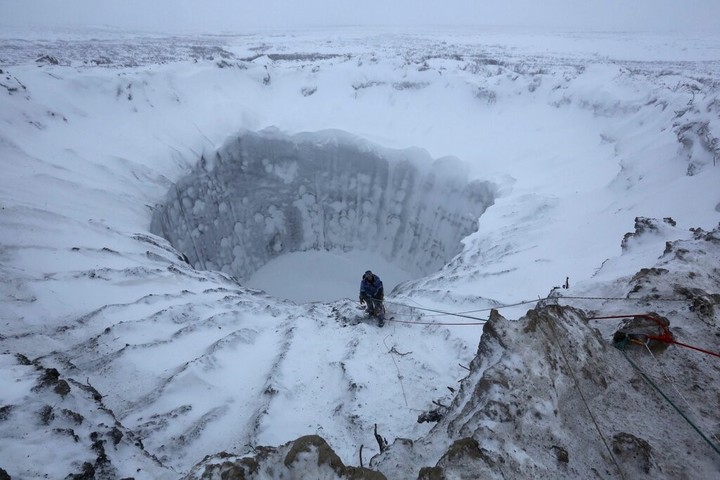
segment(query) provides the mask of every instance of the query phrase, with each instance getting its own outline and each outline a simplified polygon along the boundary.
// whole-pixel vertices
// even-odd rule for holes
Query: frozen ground
[[[222,451],[241,455],[260,445],[277,445],[309,433],[321,434],[346,463],[355,463],[362,444],[367,458],[377,452],[372,428],[376,423],[385,437],[427,438],[420,465],[434,465],[453,437],[424,437],[432,427],[415,420],[438,402],[449,405],[475,356],[487,308],[541,299],[569,276],[570,294],[581,296],[626,296],[627,276],[656,264],[668,241],[692,239],[691,227],[714,228],[720,219],[719,107],[720,38],[713,37],[548,33],[509,30],[406,32],[332,30],[236,36],[166,36],[117,31],[38,31],[2,29],[0,33],[0,366],[0,466],[14,478],[61,477],[93,469],[106,477],[180,478],[206,455]],[[210,171],[206,165],[244,132],[260,132],[270,128],[280,136],[349,139],[361,148],[433,160],[449,157],[467,182],[492,185],[492,205],[472,219],[473,230],[456,246],[420,248],[398,240],[399,225],[433,229],[398,207],[412,203],[421,218],[429,213],[422,200],[426,184],[402,185],[402,196],[384,204],[387,190],[370,191],[384,208],[371,225],[381,236],[379,266],[354,263],[361,249],[350,243],[340,264],[350,283],[320,271],[330,253],[312,261],[313,273],[334,281],[338,302],[300,305],[280,299],[298,291],[286,284],[302,268],[265,263],[288,243],[235,243],[244,262],[281,289],[270,296],[239,281],[234,271],[199,271],[184,261],[193,254],[150,233],[152,219],[189,175]],[[370,267],[391,284],[395,270],[430,258],[435,269],[419,270],[387,300],[397,321],[380,330],[357,316],[354,304],[360,273]],[[277,160],[232,194],[240,206],[243,192],[273,239],[288,229],[275,213],[290,211],[285,199],[265,203],[253,184],[292,178]],[[195,245],[210,227],[236,226],[232,216],[212,216],[192,190],[176,204],[188,209],[181,240]],[[620,247],[639,216],[674,219],[676,226],[659,228]],[[313,191],[336,195],[348,168],[333,170]],[[314,219],[343,221],[306,197],[300,206]],[[346,218],[361,218],[362,202],[334,202]],[[499,309],[509,320],[521,317],[534,303]],[[377,162],[376,182],[403,178]],[[459,202],[437,192],[432,208],[457,206]],[[692,461],[712,472],[708,455],[699,449]],[[617,305],[582,303],[580,308],[619,312]],[[419,309],[472,313],[460,318]],[[215,188],[202,178],[189,188]],[[320,255],[311,247],[293,255]],[[222,249],[225,234],[213,237]]]
[[[328,302],[348,298],[355,299],[360,283],[359,277],[364,271],[370,269],[381,273],[384,287],[389,294],[399,284],[412,278],[414,276],[389,263],[383,257],[372,252],[353,251],[343,254],[327,252],[307,251],[287,254],[276,258],[267,263],[246,280],[246,284],[251,287],[261,289],[272,295],[299,303],[310,302]]]

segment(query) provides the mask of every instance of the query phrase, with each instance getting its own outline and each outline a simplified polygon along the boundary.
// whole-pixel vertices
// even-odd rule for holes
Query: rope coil
[[[669,344],[674,344],[720,358],[720,354],[714,352],[677,341],[670,331],[668,326],[661,320],[653,315],[645,314],[631,314],[627,315],[604,316],[596,317],[591,317],[587,320],[619,319],[624,319],[638,317],[648,319],[658,324],[661,330],[661,335],[644,335],[647,339],[654,340]]]

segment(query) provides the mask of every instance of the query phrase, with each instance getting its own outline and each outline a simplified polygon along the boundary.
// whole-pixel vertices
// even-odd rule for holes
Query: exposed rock
[[[68,475],[65,480],[96,480],[96,471],[94,465],[88,462],[84,462],[82,466],[82,470],[80,473]]]
[[[19,365],[29,366],[33,364],[31,360],[24,355],[19,353],[18,352],[15,356],[17,360]]]
[[[38,379],[36,384],[33,388],[33,391],[37,391],[44,388],[51,388],[52,386],[54,392],[63,397],[70,393],[71,389],[69,383],[65,380],[60,378],[60,372],[55,368],[45,368],[38,364],[35,366],[43,372]]]
[[[268,478],[286,478],[291,479],[318,478],[356,480],[385,480],[385,476],[378,472],[367,468],[346,466],[323,438],[317,435],[307,435],[279,447],[257,447],[252,456],[229,460],[233,456],[226,453],[206,457],[201,463],[195,466],[186,478],[216,479],[214,478],[245,480]]]
[[[669,320],[657,314],[650,314],[647,316],[635,316],[624,320],[613,336],[613,340],[616,344],[623,343],[623,349],[625,345],[639,344],[648,347],[654,351],[666,349],[669,345],[666,341],[659,340],[653,337],[661,337],[669,332]],[[670,333],[668,339],[673,338]]]
[[[493,474],[497,469],[496,462],[484,451],[479,446],[478,442],[472,438],[464,438],[454,442],[436,465],[444,471],[444,478],[460,478],[464,479],[479,478],[484,478]]]
[[[80,440],[79,436],[75,433],[73,429],[68,429],[57,428],[52,430],[55,432],[64,435],[68,436],[73,439],[76,443],[80,441]]]
[[[558,461],[558,462],[565,463],[565,464],[569,463],[569,455],[568,451],[564,448],[554,445],[551,447],[555,452],[556,457]]]
[[[53,390],[54,392],[63,397],[65,397],[69,392],[70,394],[70,387],[67,381],[63,380],[59,380],[55,386]]]
[[[442,468],[438,467],[422,467],[418,476],[418,480],[445,480],[445,473]]]
[[[56,57],[49,55],[46,54],[41,56],[36,59],[36,63],[39,65],[59,65],[59,61]]]
[[[108,434],[111,438],[114,446],[118,445],[122,439],[124,435],[120,429],[116,426],[112,428]]]
[[[637,283],[643,281],[641,280],[645,280],[652,281],[648,277],[654,277],[669,273],[668,269],[660,268],[643,268],[631,278],[631,283]]]
[[[627,250],[631,241],[632,240],[651,233],[658,233],[662,227],[667,228],[667,226],[673,227],[677,224],[672,218],[668,217],[664,218],[662,222],[654,218],[640,217],[635,218],[634,232],[630,232],[625,234],[621,243],[623,251]]]
[[[38,379],[35,389],[48,388],[57,384],[59,379],[60,375],[57,369],[53,368],[43,369],[43,373]]]
[[[612,447],[612,451],[622,460],[625,467],[633,466],[638,469],[637,473],[649,474],[651,469],[654,465],[652,448],[648,442],[631,434],[625,432],[621,432],[613,436]]]
[[[720,294],[712,294],[698,288],[688,288],[677,284],[674,289],[677,293],[688,299],[691,303],[690,310],[695,313],[705,322],[711,325],[715,325],[716,306],[720,306]]]
[[[421,468],[418,476],[418,480],[445,480],[445,475],[443,469],[440,467],[424,467]]]
[[[318,466],[327,464],[335,471],[339,473],[344,466],[339,458],[325,440],[316,435],[307,435],[299,438],[293,442],[289,451],[284,460],[285,467],[291,467],[303,453],[311,453],[315,451],[317,455],[317,462]]]
[[[81,414],[68,409],[62,409],[61,411],[64,416],[69,419],[75,423],[75,425],[80,425],[83,423],[84,419],[83,415],[81,415]]]
[[[50,405],[44,405],[38,413],[39,420],[42,425],[49,425],[53,421],[55,417],[53,409]]]
[[[3,421],[7,420],[11,413],[14,407],[14,405],[3,405],[0,409],[0,421]]]
[[[422,413],[418,416],[417,423],[432,422],[436,422],[441,419],[446,408],[438,407],[440,408],[433,409]]]
[[[692,229],[693,235],[696,240],[703,240],[714,243],[720,243],[720,223],[717,228],[709,232],[707,232],[700,228],[696,228]]]

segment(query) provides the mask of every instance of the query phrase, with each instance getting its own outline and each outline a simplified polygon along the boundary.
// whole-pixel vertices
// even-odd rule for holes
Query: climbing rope
[[[624,301],[630,301],[645,302],[649,301],[656,302],[687,302],[687,299],[669,298],[638,298],[616,297],[606,297],[572,296],[560,296],[556,297],[548,297],[548,299],[570,299],[593,300],[601,300]]]
[[[385,303],[404,307],[417,310],[426,311],[437,313],[443,315],[457,316],[458,317],[467,318],[484,322],[487,320],[473,316],[466,315],[462,313],[457,313],[449,312],[421,307],[413,306],[408,305],[397,302],[387,301],[386,299]],[[404,323],[409,323],[408,321]],[[467,325],[466,323],[462,325]],[[476,323],[472,325],[477,325]]]
[[[621,351],[628,362],[636,369],[649,385],[651,385],[686,421],[701,437],[719,456],[720,454],[720,448],[713,443],[682,411],[647,375],[640,369],[638,365],[629,358],[625,349],[628,339],[624,339],[621,341],[615,343],[615,347]]]
[[[549,323],[551,327],[553,338],[560,351],[568,370],[573,378],[575,385],[586,408],[604,445],[608,452],[619,473],[621,478],[626,479],[621,468],[602,432],[582,391],[580,384],[560,343],[554,326],[554,322],[550,321]]]
[[[561,300],[565,299],[582,300],[634,301],[648,301],[648,299],[643,299],[619,297],[601,297],[569,296],[549,297],[530,300],[526,300],[510,304],[499,305],[485,308],[458,312],[451,312],[410,305],[402,303],[385,300],[385,303],[398,306],[421,311],[433,312],[436,315],[424,315],[428,317],[445,315],[461,317],[475,320],[482,323],[453,323],[431,322],[414,322],[395,320],[391,320],[399,323],[418,324],[449,325],[458,325],[462,326],[471,325],[482,325],[488,320],[473,316],[467,314],[495,310],[550,300]],[[655,302],[686,302],[687,299],[659,298],[657,299],[649,299]],[[625,317],[605,317],[608,318],[627,318]],[[599,319],[603,317],[598,317],[594,319]]]
[[[398,320],[393,318],[391,319],[386,319],[386,321],[391,322],[401,323],[415,325],[427,325],[450,326],[482,326],[488,321],[483,319],[477,319],[481,321],[476,323],[464,322],[430,322],[412,321],[408,321]]]
[[[663,337],[648,335],[647,338],[650,339],[662,341],[666,343],[678,345],[684,347],[704,353],[710,355],[717,357],[720,357],[720,354],[707,350],[680,342],[673,339],[667,339]]]
[[[388,348],[388,353],[391,357],[396,368],[397,373],[397,377],[399,381],[401,388],[406,407],[409,407],[406,394],[402,380],[402,376],[398,365],[394,357],[393,352],[394,346],[392,350],[387,345],[386,341],[389,336],[388,334],[383,340],[384,345]]]
[[[661,374],[664,378],[666,382],[672,386],[676,393],[684,402],[688,409],[692,409],[691,405],[685,397],[680,391],[677,387],[675,383],[665,373],[661,371]],[[646,341],[643,345],[652,358],[659,364],[663,366],[660,361],[655,355],[650,348]]]
[[[531,300],[526,300],[515,303],[499,305],[496,306],[479,309],[457,312],[459,314],[465,314],[482,312],[517,306],[551,300],[561,300],[565,299],[582,300],[596,300],[619,301],[623,301],[644,302],[650,300],[654,302],[686,302],[688,299],[661,298],[655,299],[616,297],[601,297],[579,296],[560,296],[556,297],[548,296],[548,297]],[[407,306],[410,308],[419,308],[417,307]],[[441,313],[437,315],[448,314],[446,313]]]
[[[547,300],[547,298],[540,298],[538,299],[521,301],[516,303],[510,304],[499,305],[497,306],[480,309],[458,312],[460,314],[465,314],[482,312],[501,309],[506,308],[528,304],[536,303],[542,301]]]

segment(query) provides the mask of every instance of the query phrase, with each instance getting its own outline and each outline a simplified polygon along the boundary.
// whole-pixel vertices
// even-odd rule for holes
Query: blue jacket
[[[360,289],[360,296],[367,296],[373,298],[380,298],[384,295],[383,284],[380,278],[376,275],[374,275],[374,280],[372,283],[367,281],[364,278],[361,282]]]

